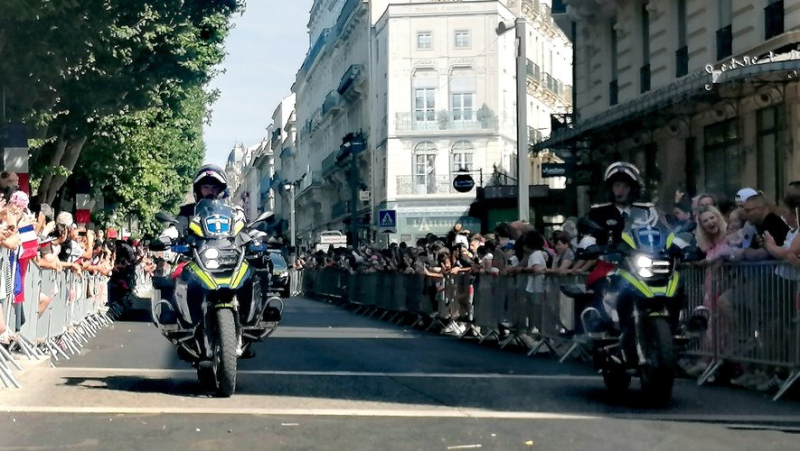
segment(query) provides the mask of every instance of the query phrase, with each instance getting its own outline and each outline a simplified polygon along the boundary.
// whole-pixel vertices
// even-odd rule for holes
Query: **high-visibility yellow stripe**
[[[196,264],[196,263],[192,262],[187,265],[187,268],[197,276],[209,289],[213,289],[217,288],[217,283],[215,283],[214,279],[207,274]]]
[[[670,233],[670,234],[667,238],[666,244],[666,248],[669,249],[672,245],[674,241],[675,237],[674,233]]]
[[[190,231],[192,232],[196,235],[200,237],[203,237],[204,235],[203,231],[200,225],[194,222],[191,222],[189,226]]]
[[[620,274],[621,276],[638,290],[639,290],[641,294],[648,298],[652,298],[654,296],[653,293],[649,287],[640,281],[631,274],[625,271],[621,271]]]
[[[635,242],[630,234],[626,233],[622,233],[622,240],[627,244],[633,249],[637,249]]]
[[[248,262],[243,262],[241,266],[239,271],[234,278],[232,285],[231,283],[231,288],[238,288],[242,282],[249,268]]]
[[[667,290],[667,296],[671,297],[675,295],[679,286],[680,274],[676,272],[677,273],[674,273],[670,282],[668,285]]]
[[[233,235],[237,235],[244,227],[244,225],[245,225],[243,221],[237,221],[234,227]]]

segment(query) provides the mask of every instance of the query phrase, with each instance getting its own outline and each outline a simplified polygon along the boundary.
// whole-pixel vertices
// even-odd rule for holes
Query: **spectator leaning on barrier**
[[[774,236],[768,230],[765,234],[764,239],[766,249],[774,258],[783,260],[797,267],[800,267],[800,240],[795,239],[797,235],[797,230],[798,214],[800,211],[800,180],[790,184],[784,199],[784,204],[788,211],[789,220],[786,223],[793,223],[794,227],[786,235],[783,244],[779,245]]]
[[[735,200],[738,214],[743,222],[741,229],[742,243],[742,247],[746,249],[750,248],[757,232],[755,226],[749,221],[747,216],[744,211],[745,202],[752,197],[758,195],[758,191],[752,188],[742,188],[736,193]]]
[[[744,255],[747,260],[763,260],[772,258],[764,247],[764,235],[767,233],[772,237],[776,245],[783,246],[785,240],[790,229],[786,222],[777,215],[770,211],[770,206],[763,194],[759,193],[749,197],[744,203],[742,210],[744,218],[756,227],[757,234],[749,249],[746,249]]]

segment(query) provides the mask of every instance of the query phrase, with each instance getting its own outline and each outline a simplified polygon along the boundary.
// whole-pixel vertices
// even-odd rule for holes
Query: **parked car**
[[[290,286],[288,265],[282,253],[278,250],[270,251],[270,257],[273,264],[273,275],[271,283],[271,291],[278,293],[281,297],[288,298],[290,295]]]

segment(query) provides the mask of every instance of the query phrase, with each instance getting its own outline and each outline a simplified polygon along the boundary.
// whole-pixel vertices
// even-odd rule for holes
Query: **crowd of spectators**
[[[772,204],[762,192],[752,188],[742,188],[732,196],[733,202],[720,201],[715,195],[703,194],[691,198],[684,193],[677,193],[672,213],[661,212],[661,223],[670,229],[688,231],[705,258],[695,264],[704,275],[703,304],[715,316],[704,345],[710,346],[712,333],[718,337],[717,347],[724,350],[731,346],[735,316],[734,296],[741,299],[746,290],[757,291],[757,286],[788,286],[793,299],[760,299],[758,295],[743,297],[788,307],[777,316],[791,319],[800,301],[796,282],[800,280],[800,240],[795,240],[800,204],[800,182],[792,182],[787,188],[782,205]],[[519,222],[498,225],[493,232],[484,234],[468,231],[458,224],[443,237],[431,234],[415,243],[392,244],[384,249],[367,246],[333,249],[323,252],[301,254],[295,262],[295,269],[336,268],[354,273],[394,272],[423,275],[434,281],[450,274],[528,275],[525,291],[534,298],[543,291],[543,280],[548,275],[589,274],[596,261],[578,259],[579,250],[593,243],[593,237],[579,233],[576,218],[570,218],[547,238],[527,223]],[[736,384],[765,389],[773,388],[782,380],[776,375],[741,367],[734,368],[729,378]],[[756,261],[781,260],[789,264],[774,267],[759,277],[734,277],[726,262]],[[702,360],[686,366],[687,373],[696,376],[706,370],[710,361]],[[769,343],[769,345],[791,348],[787,343]]]
[[[25,191],[20,190],[16,173],[4,171],[0,175],[0,245],[7,259],[1,267],[10,269],[8,278],[0,286],[0,326],[0,345],[9,346],[26,320],[22,306],[24,302],[38,302],[37,314],[41,316],[49,305],[58,286],[53,286],[53,292],[40,291],[38,299],[25,299],[25,277],[34,264],[44,270],[50,270],[60,273],[68,272],[77,275],[90,275],[99,274],[110,278],[110,291],[122,296],[130,291],[134,267],[139,263],[147,263],[147,255],[143,247],[134,247],[138,243],[106,237],[104,230],[95,230],[76,224],[71,213],[64,211],[58,213],[49,205],[29,196]],[[13,306],[7,306],[5,302],[12,302]],[[4,317],[8,311],[10,318]],[[100,290],[105,290],[101,283]]]

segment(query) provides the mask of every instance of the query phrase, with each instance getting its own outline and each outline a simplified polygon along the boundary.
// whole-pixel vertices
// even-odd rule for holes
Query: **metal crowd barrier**
[[[297,270],[293,268],[289,268],[289,280],[290,286],[289,295],[292,297],[301,295],[303,291],[303,281],[306,271],[301,269],[302,270]]]
[[[570,284],[584,285],[584,276],[545,276],[540,286],[535,284],[528,274],[501,276],[486,274],[447,275],[439,279],[414,274],[384,273],[351,274],[338,269],[304,270],[302,285],[305,294],[349,305],[358,313],[402,322],[411,318],[413,327],[427,324],[426,330],[440,329],[463,338],[472,334],[482,341],[494,339],[503,347],[513,342],[529,349],[528,356],[546,350],[564,361],[574,353],[587,361],[586,343],[579,318],[583,306],[574,306],[574,300],[562,294],[561,285]],[[750,365],[770,369],[784,378],[774,400],[779,399],[800,377],[800,269],[775,261],[769,262],[728,264],[711,267],[687,266],[681,268],[681,282],[686,294],[685,316],[702,306],[710,312],[710,328],[700,344],[689,349],[686,354],[707,361],[709,366],[698,379],[698,384],[704,384],[726,364]]]
[[[107,289],[108,277],[83,273],[79,275],[69,272],[43,269],[31,261],[24,279],[24,302],[16,303],[14,292],[16,269],[10,259],[9,250],[3,249],[0,253],[0,292],[6,328],[10,338],[8,346],[0,345],[0,381],[7,387],[19,388],[20,384],[12,370],[23,370],[12,353],[16,351],[31,360],[40,360],[46,358],[70,360],[102,327],[112,324],[107,307],[108,294]],[[22,324],[17,320],[24,317]]]
[[[800,283],[800,269],[775,261],[734,263],[705,268],[697,267],[684,268],[683,274],[689,308],[703,306],[710,311],[710,327],[703,341],[689,352],[708,364],[707,368],[697,380],[700,385],[706,383],[726,365],[734,365],[767,368],[774,374],[780,374],[786,378],[773,399],[778,400],[800,377]]]

